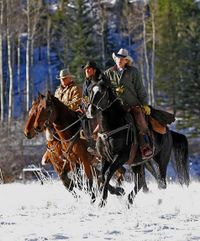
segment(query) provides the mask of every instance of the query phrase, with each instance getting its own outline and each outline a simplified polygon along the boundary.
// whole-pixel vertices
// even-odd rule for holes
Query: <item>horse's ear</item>
[[[52,99],[52,95],[50,91],[48,91],[47,94],[47,100],[51,101],[50,100]]]
[[[38,97],[41,98],[46,97],[38,91]]]

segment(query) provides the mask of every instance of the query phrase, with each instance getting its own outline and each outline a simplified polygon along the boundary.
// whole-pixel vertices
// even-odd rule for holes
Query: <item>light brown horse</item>
[[[48,92],[47,98],[41,98],[38,106],[38,110],[37,115],[35,119],[34,127],[37,131],[41,131],[47,126],[53,126],[52,133],[55,129],[56,134],[54,132],[54,137],[57,133],[57,139],[61,142],[63,154],[67,160],[71,163],[76,163],[83,166],[84,173],[85,173],[89,181],[89,186],[91,189],[93,182],[93,165],[92,167],[93,160],[96,160],[96,157],[92,156],[87,150],[87,141],[80,138],[81,120],[77,112],[71,110],[65,105],[61,102],[55,97]]]
[[[28,118],[25,124],[24,131],[24,135],[29,139],[31,139],[35,137],[37,133],[34,128],[34,124],[37,112],[38,107],[38,103],[39,104],[41,99],[45,97],[43,95],[39,93],[38,96],[38,98],[32,102],[32,106],[29,112]]]
[[[50,140],[47,139],[47,149],[42,158],[42,163],[43,165],[48,163],[52,164],[53,167],[55,171],[60,178],[64,185],[67,189],[71,189],[74,187],[70,178],[68,178],[68,173],[76,168],[69,162],[66,162],[66,157],[64,162],[64,157],[62,151],[62,145],[60,141],[54,138]],[[37,99],[33,101],[31,109],[30,109],[28,118],[25,124],[24,131],[25,136],[29,139],[31,139],[35,137],[38,132],[35,130],[34,125],[35,120],[37,112],[38,112],[38,106],[41,100],[45,98],[45,96],[39,93],[38,97]],[[49,130],[45,128],[40,131],[47,131]]]
[[[47,149],[42,158],[42,165],[45,165],[49,163],[52,164],[54,169],[60,178],[64,185],[68,190],[72,190],[74,185],[73,181],[68,177],[68,175],[70,172],[74,172],[76,170],[76,166],[75,163],[72,163],[65,159],[60,141],[54,139],[50,140],[47,139]]]

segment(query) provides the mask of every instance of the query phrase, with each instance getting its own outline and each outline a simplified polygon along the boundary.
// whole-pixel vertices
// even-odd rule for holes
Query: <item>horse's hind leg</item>
[[[145,173],[144,165],[142,165],[142,168],[141,173],[143,181],[142,180],[143,184],[143,187],[142,185],[143,191],[144,192],[148,192],[149,190],[149,189],[146,182]]]
[[[170,157],[170,153],[169,155],[166,155],[166,153],[161,152],[155,156],[154,159],[158,165],[159,172],[160,176],[158,179],[158,188],[162,189],[166,189],[167,185],[166,180],[167,166],[169,162]]]

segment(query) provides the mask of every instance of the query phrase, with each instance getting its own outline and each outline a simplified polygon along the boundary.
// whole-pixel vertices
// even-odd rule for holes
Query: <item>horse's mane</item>
[[[67,123],[71,123],[77,120],[78,118],[78,113],[72,110],[63,103],[57,98],[53,95],[48,93],[47,102],[49,101],[53,103],[54,107],[58,114],[57,117],[57,122],[61,124],[61,123],[64,124],[67,122]]]
[[[51,95],[51,99],[53,102],[56,108],[60,108],[62,111],[62,113],[64,113],[71,116],[71,117],[76,118],[77,118],[77,112],[76,112],[72,110],[62,102],[56,97],[53,95]]]
[[[120,99],[119,99],[112,86],[109,82],[101,81],[98,84],[101,91],[108,91],[110,102],[114,102],[113,103],[111,106],[101,113],[101,117],[100,117],[103,129],[113,129],[123,125],[127,123],[127,121],[126,117],[127,113],[124,108]]]
[[[126,115],[126,112],[122,104],[122,103],[118,97],[111,84],[108,80],[106,81],[101,80],[98,84],[101,90],[104,91],[107,89],[107,90],[109,94],[109,99],[110,97],[111,101],[114,101],[116,99],[117,99],[114,104],[113,102],[113,105],[114,106],[110,108],[113,108],[114,107],[116,110],[117,111],[123,115]]]

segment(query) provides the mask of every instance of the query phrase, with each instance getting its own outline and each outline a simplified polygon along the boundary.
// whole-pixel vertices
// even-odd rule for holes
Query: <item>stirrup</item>
[[[145,156],[145,153],[143,153],[145,149],[144,147],[144,150],[141,150],[141,154],[142,160],[144,160],[151,159],[154,155],[154,150],[152,148],[148,148],[147,146],[147,151],[146,149],[147,153]],[[148,153],[149,151],[149,155]]]

